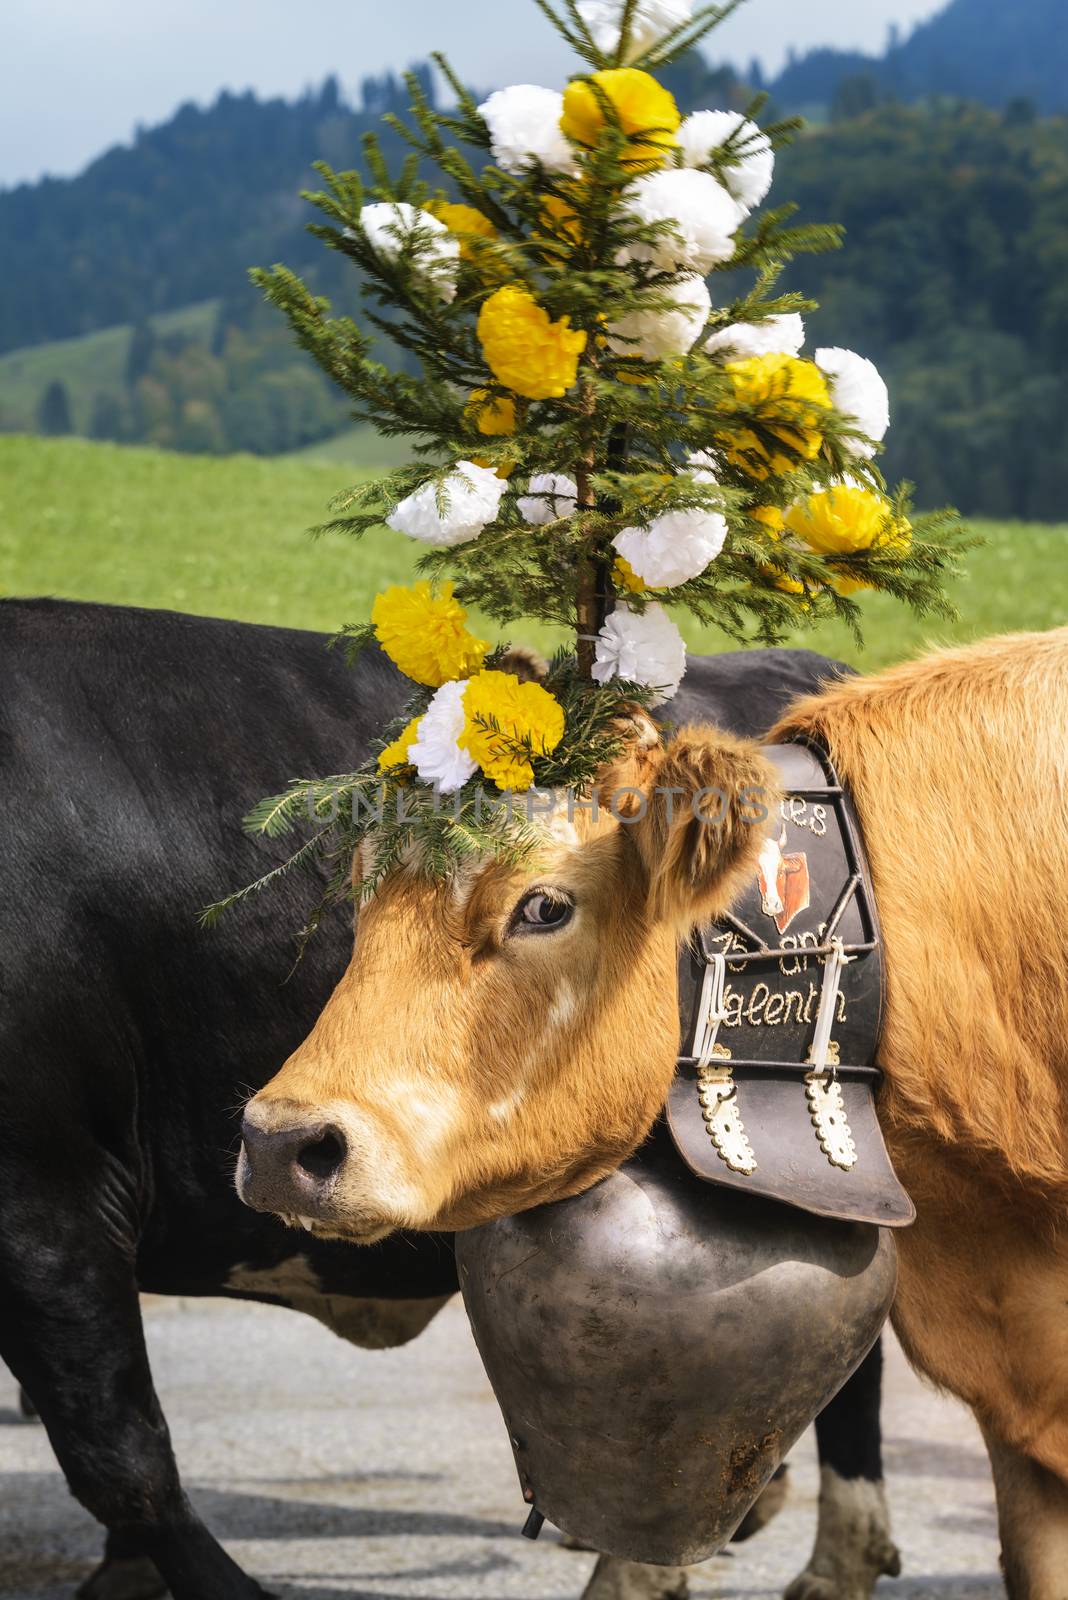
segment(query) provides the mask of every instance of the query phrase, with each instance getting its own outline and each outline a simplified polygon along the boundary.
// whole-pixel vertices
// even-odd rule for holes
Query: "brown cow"
[[[1068,945],[1061,887],[1068,878],[1068,630],[995,640],[838,685],[794,708],[774,735],[817,734],[851,787],[864,824],[886,940],[890,992],[880,1059],[887,1076],[880,1117],[895,1161],[920,1216],[900,1238],[901,1278],[894,1323],[915,1366],[972,1405],[988,1440],[997,1488],[1006,1580],[1013,1600],[1068,1600],[1068,1177]],[[247,1108],[257,1154],[238,1176],[248,1197],[319,1230],[369,1242],[399,1227],[457,1229],[584,1189],[624,1160],[646,1136],[673,1078],[677,1035],[674,981],[677,937],[725,907],[756,866],[768,829],[753,823],[752,791],[773,782],[759,749],[709,728],[685,730],[664,746],[647,724],[627,760],[603,777],[604,796],[634,785],[648,798],[627,821],[584,815],[556,827],[539,861],[521,871],[486,861],[447,885],[426,880],[413,861],[360,914],[353,962],[309,1039]],[[716,789],[735,797],[721,824],[703,823],[668,793]]]

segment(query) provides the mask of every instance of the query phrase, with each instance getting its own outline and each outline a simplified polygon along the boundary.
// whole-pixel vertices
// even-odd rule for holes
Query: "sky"
[[[468,83],[490,87],[511,82],[560,83],[574,59],[530,0],[0,0],[0,185],[76,172],[106,147],[129,139],[136,124],[164,121],[182,101],[208,102],[223,88],[291,96],[333,72],[350,89],[366,75],[404,66],[443,46]],[[750,0],[704,45],[707,56],[747,64],[755,55],[770,72],[780,67],[791,44],[801,50],[820,44],[880,50],[892,22],[904,30],[941,8],[943,0]]]

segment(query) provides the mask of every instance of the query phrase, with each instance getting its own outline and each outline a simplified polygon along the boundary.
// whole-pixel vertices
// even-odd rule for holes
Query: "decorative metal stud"
[[[712,1053],[720,1065],[710,1063],[698,1070],[698,1094],[706,1127],[718,1155],[730,1170],[749,1176],[757,1170],[757,1161],[745,1130],[737,1101],[737,1087],[729,1064],[730,1054],[723,1046],[715,1045]]]
[[[843,1171],[850,1171],[856,1166],[858,1158],[856,1145],[846,1116],[841,1086],[836,1077],[820,1072],[806,1074],[806,1095],[811,1117],[821,1148],[831,1164]]]

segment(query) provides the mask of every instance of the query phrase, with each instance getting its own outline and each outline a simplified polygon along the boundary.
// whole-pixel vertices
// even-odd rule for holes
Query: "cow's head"
[[[327,1233],[371,1242],[398,1228],[452,1230],[580,1192],[625,1160],[643,1140],[665,1100],[677,1054],[676,958],[679,935],[725,908],[758,863],[776,778],[757,747],[708,728],[685,729],[666,746],[643,715],[627,754],[602,778],[598,815],[561,806],[538,855],[519,869],[490,860],[475,862],[451,882],[429,880],[415,862],[394,872],[358,914],[352,962],[310,1036],[248,1107],[237,1187],[248,1203]]]
[[[763,842],[758,859],[758,875],[763,913],[770,917],[780,917],[784,911],[784,903],[781,890],[781,880],[784,870],[786,838],[786,828],[784,822],[779,838],[768,837]]]

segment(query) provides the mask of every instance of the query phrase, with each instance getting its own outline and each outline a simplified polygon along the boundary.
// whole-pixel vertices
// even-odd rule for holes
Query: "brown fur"
[[[754,841],[758,851],[764,832],[754,826],[762,811],[766,818],[775,808],[779,795],[773,770],[752,743],[721,733],[710,743],[708,729],[685,727],[669,745],[643,755],[641,789],[646,798],[646,813],[629,831],[641,857],[648,880],[648,903],[651,916],[674,926],[682,936],[699,922],[713,918],[729,906],[755,864]],[[601,787],[606,800],[620,786],[609,779]],[[722,821],[718,821],[725,796],[730,799]]]
[[[771,737],[813,734],[826,741],[862,815],[886,944],[889,995],[880,1058],[887,1077],[879,1114],[895,1163],[918,1208],[917,1224],[899,1236],[900,1286],[893,1318],[910,1358],[920,1370],[973,1406],[992,1446],[1010,1593],[1019,1600],[1065,1600],[1068,1595],[1068,1241],[1064,1226],[1068,1171],[1068,628],[1042,635],[1008,636],[844,683],[793,708]]]
[[[548,674],[549,664],[545,657],[531,647],[512,644],[498,662],[497,670],[516,676],[522,682],[542,682]]]
[[[1012,636],[932,656],[870,677],[849,680],[792,708],[770,738],[806,733],[822,737],[853,792],[864,824],[886,939],[889,989],[883,1055],[888,1078],[884,1110],[889,1123],[967,1149],[968,1165],[999,1185],[1019,1186],[1037,1207],[1068,1202],[1068,1000],[1065,896],[1068,892],[1068,631]]]
[[[756,749],[710,730],[685,730],[670,747],[649,744],[647,719],[636,722],[633,749],[604,780],[600,814],[577,813],[575,824],[548,838],[540,860],[521,872],[486,860],[453,883],[432,883],[413,870],[395,873],[360,914],[352,964],[309,1038],[249,1108],[263,1126],[289,1126],[313,1113],[342,1127],[353,1155],[319,1226],[369,1240],[398,1227],[458,1228],[579,1192],[618,1166],[647,1135],[665,1099],[674,1069],[677,1035],[674,978],[677,933],[728,900],[742,874],[753,871],[765,831],[750,791],[771,787],[773,772]],[[577,907],[573,924],[549,936],[512,937],[509,922],[524,896],[542,887],[565,893]],[[706,787],[721,790],[729,802],[723,822],[700,826],[687,810],[690,796]],[[645,816],[620,823],[609,809],[624,784],[644,786]],[[674,822],[656,791],[658,784],[680,789]]]
[[[999,639],[837,685],[794,708],[771,737],[819,736],[854,793],[866,835],[887,946],[888,995],[881,1061],[887,1075],[880,1115],[896,1165],[918,1208],[918,1223],[900,1236],[901,1277],[894,1321],[916,1366],[973,1405],[993,1445],[1013,1600],[1068,1600],[1068,997],[1068,630]],[[773,786],[758,750],[710,729],[685,729],[665,748],[636,717],[634,745],[600,787],[627,825],[605,813],[547,841],[542,860],[521,874],[484,862],[462,883],[443,886],[398,873],[362,914],[353,963],[311,1037],[251,1107],[261,1119],[344,1118],[355,1158],[321,1224],[368,1239],[397,1226],[460,1227],[581,1190],[626,1158],[646,1135],[672,1080],[677,1039],[673,980],[677,934],[725,906],[755,864],[767,828],[751,825],[754,789]],[[569,893],[578,909],[572,924],[550,936],[511,937],[509,918],[526,893],[544,886]],[[659,789],[725,789],[732,800],[722,827],[698,827],[682,802],[673,818]]]

